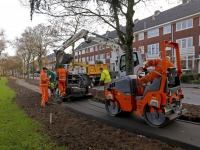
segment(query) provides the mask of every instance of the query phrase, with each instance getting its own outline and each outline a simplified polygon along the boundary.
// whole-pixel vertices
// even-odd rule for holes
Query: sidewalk
[[[193,88],[200,89],[200,84],[193,84],[181,83],[181,87],[184,88]]]

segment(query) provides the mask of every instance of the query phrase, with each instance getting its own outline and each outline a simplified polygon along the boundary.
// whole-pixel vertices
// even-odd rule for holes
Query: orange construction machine
[[[162,65],[162,76],[155,79],[145,87],[140,86],[138,83],[139,75],[131,75],[122,77],[114,80],[107,86],[107,90],[105,92],[106,99],[105,106],[108,113],[112,116],[116,116],[123,112],[134,112],[138,115],[143,117],[146,122],[150,125],[154,127],[160,127],[168,122],[177,118],[186,113],[188,111],[184,108],[182,108],[182,99],[184,98],[180,84],[180,78],[182,73],[180,56],[179,45],[175,43],[164,41],[162,41],[161,53]],[[176,58],[177,68],[173,67],[169,68],[166,67],[166,47],[173,47],[176,53]]]

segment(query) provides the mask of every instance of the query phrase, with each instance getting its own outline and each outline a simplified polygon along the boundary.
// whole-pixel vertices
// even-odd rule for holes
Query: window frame
[[[147,31],[147,37],[150,38],[156,37],[159,36],[159,28],[155,28],[157,29],[154,29]]]
[[[144,32],[140,33],[138,35],[138,41],[143,40],[144,40]],[[141,38],[141,36],[142,36],[142,37]]]
[[[179,45],[180,49],[191,48],[193,47],[193,37],[185,37],[187,38],[176,39],[176,41]],[[189,44],[190,46],[189,41],[191,38],[191,45],[192,46],[188,47]],[[184,41],[182,40],[185,40],[185,47],[183,47],[183,43]]]
[[[156,44],[151,44],[147,46],[147,51],[148,55],[154,55],[159,54],[159,43],[154,43]],[[155,49],[152,49],[153,46]],[[155,50],[155,53],[152,52]],[[151,53],[148,52],[152,51],[151,52]],[[150,49],[152,50],[149,50]]]
[[[193,18],[185,20],[184,20],[176,23],[176,31],[187,30],[185,29],[193,28],[194,23],[192,22],[194,22]],[[184,24],[182,23],[185,23],[185,25],[184,29],[183,26]],[[191,20],[191,26],[189,26],[190,22]],[[180,26],[180,29],[178,29],[178,26]]]
[[[171,33],[171,25],[167,25],[163,27],[163,35]],[[168,26],[170,28],[168,32]],[[165,30],[165,29],[167,29],[166,33]]]

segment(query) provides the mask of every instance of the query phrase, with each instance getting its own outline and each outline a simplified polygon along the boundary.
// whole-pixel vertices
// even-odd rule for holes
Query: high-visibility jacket
[[[145,65],[144,68],[147,68],[151,66],[155,67],[153,71],[154,72],[160,75],[161,76],[163,75],[161,74],[163,70],[162,67],[162,59],[151,59],[153,60],[149,60]],[[172,62],[170,62],[167,58],[166,60],[166,64],[167,68],[169,68],[174,66]]]
[[[110,75],[108,70],[103,70],[101,74],[100,82],[103,81],[105,82],[103,83],[107,83],[111,82],[111,80]]]
[[[62,68],[59,68],[56,73],[57,78],[58,76],[58,81],[61,81],[66,80],[66,75],[70,74],[69,73],[66,69]]]
[[[39,85],[43,87],[46,87],[44,86],[48,87],[48,83],[49,79],[47,76],[46,72],[44,71],[42,71],[40,75]]]

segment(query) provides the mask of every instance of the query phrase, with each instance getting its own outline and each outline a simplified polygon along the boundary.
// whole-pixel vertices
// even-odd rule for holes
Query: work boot
[[[49,102],[46,101],[45,104],[47,106],[49,106]]]
[[[46,107],[44,102],[41,102],[41,107]]]
[[[65,91],[63,94],[64,98],[66,95]]]

